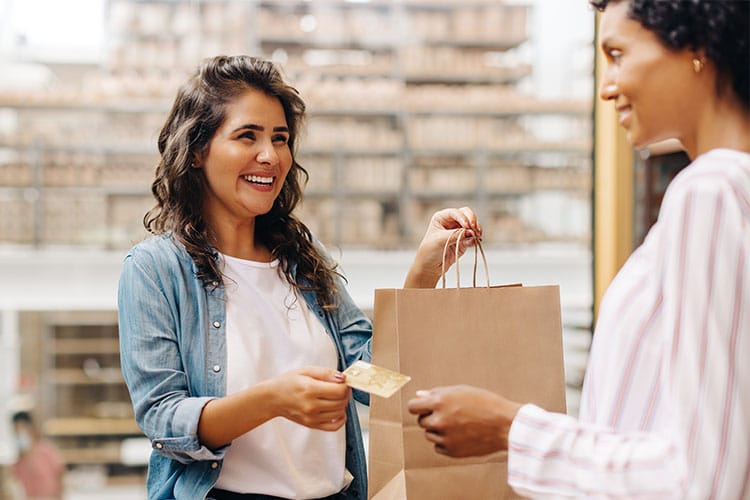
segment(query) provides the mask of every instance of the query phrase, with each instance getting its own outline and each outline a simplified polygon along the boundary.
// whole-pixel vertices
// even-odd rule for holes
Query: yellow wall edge
[[[598,89],[606,63],[597,43],[595,79],[597,92],[594,109],[594,232],[594,314],[597,318],[600,303],[606,289],[633,249],[633,150],[623,129],[618,125],[618,118],[612,102],[605,102],[598,98]]]

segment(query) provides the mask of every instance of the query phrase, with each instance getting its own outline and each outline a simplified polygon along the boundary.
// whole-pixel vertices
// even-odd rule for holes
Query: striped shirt
[[[674,179],[666,192],[658,220],[643,243],[628,260],[610,286],[602,302],[584,384],[579,418],[547,412],[530,404],[523,406],[512,424],[509,437],[508,481],[518,493],[536,498],[584,497],[605,498],[750,499],[750,154],[720,148],[700,156]]]

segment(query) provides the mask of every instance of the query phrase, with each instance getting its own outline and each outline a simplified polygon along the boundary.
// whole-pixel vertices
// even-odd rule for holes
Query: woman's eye
[[[621,50],[615,49],[611,49],[609,52],[609,56],[612,61],[612,62],[616,63],[620,61],[622,54]]]
[[[277,143],[284,144],[286,144],[288,141],[288,137],[284,135],[277,135],[279,136],[274,136],[273,141]]]
[[[246,131],[240,135],[240,138],[246,138],[251,140],[255,140],[256,138],[256,137],[254,133],[250,131]]]

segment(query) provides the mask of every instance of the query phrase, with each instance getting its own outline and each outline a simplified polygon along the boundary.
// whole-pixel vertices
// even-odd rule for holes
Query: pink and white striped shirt
[[[584,384],[579,419],[526,405],[520,410],[510,429],[508,471],[510,484],[520,494],[537,498],[583,497],[604,498],[750,499],[750,154],[720,148],[700,156],[674,179],[665,195],[659,218],[641,247],[634,252],[613,281],[602,301]]]

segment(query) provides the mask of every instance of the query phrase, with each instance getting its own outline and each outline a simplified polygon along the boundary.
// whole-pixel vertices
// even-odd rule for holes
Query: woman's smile
[[[628,104],[624,106],[617,106],[617,110],[619,117],[619,124],[625,128],[629,127],[631,121],[632,109]]]
[[[275,182],[276,178],[275,176],[255,175],[245,175],[241,177],[241,178],[252,187],[257,190],[265,192],[269,192],[273,191],[273,186]]]

